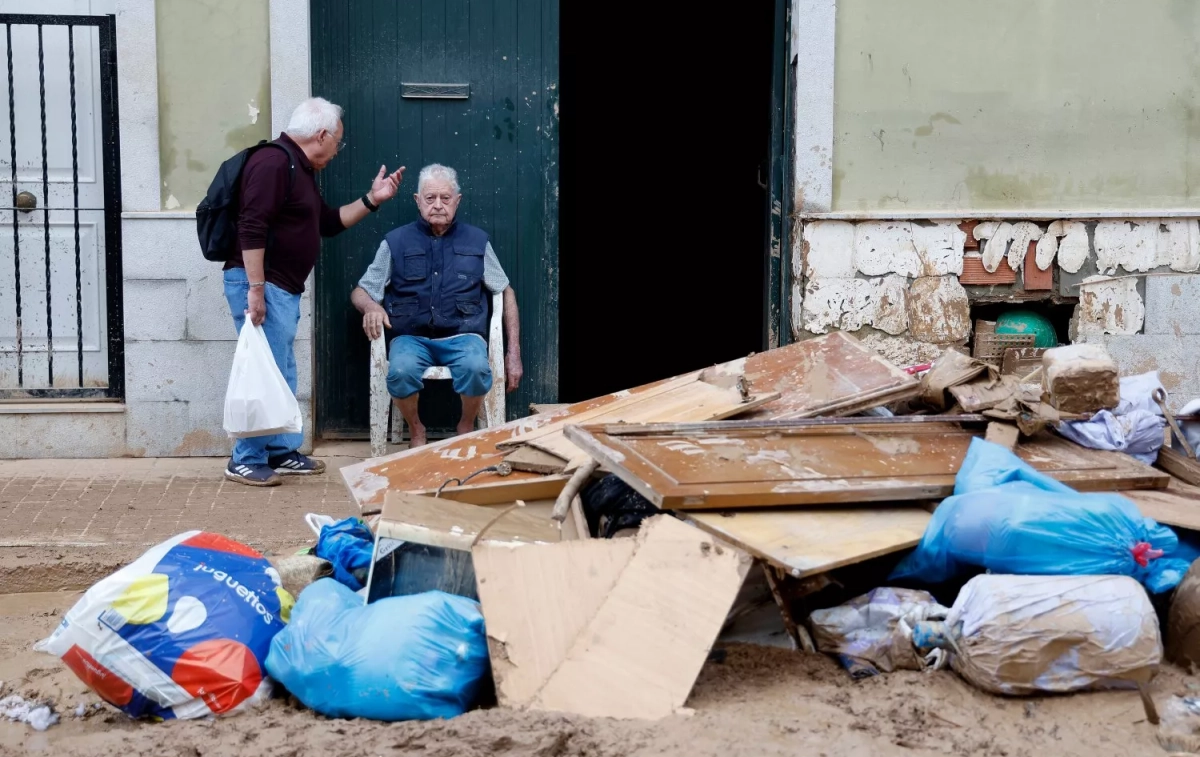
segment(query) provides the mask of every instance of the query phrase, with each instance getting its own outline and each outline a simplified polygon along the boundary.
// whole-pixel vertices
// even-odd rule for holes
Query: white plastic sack
[[[913,645],[912,629],[918,622],[945,618],[949,608],[942,606],[927,592],[900,588],[880,587],[837,607],[811,612],[810,619],[815,645],[820,652],[838,657],[846,668],[867,674],[886,673],[901,669],[922,670],[927,666],[924,657]]]
[[[1124,415],[1136,410],[1142,410],[1155,414],[1161,415],[1161,410],[1153,397],[1154,392],[1159,389],[1165,390],[1159,377],[1158,371],[1151,371],[1146,373],[1120,378],[1120,402],[1114,410],[1116,415]]]
[[[1102,450],[1111,450],[1123,452],[1148,465],[1153,464],[1164,441],[1165,417],[1139,408],[1122,415],[1115,415],[1107,410],[1100,410],[1090,421],[1064,422],[1059,424],[1056,429],[1063,436],[1085,447]]]
[[[240,332],[227,390],[224,412],[224,427],[231,437],[240,438],[302,432],[302,418],[298,402],[277,366],[262,327],[253,325],[248,316]]]
[[[945,635],[953,642],[952,668],[979,689],[996,694],[1023,695],[1045,692],[1060,693],[1098,688],[1121,688],[1151,679],[1163,655],[1158,619],[1143,587],[1129,576],[1044,576],[980,575],[965,584],[945,621]]]

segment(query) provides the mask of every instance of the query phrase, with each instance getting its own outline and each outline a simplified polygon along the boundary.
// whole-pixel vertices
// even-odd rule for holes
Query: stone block
[[[947,344],[966,340],[970,334],[969,300],[957,277],[951,276],[917,278],[911,285],[908,298],[909,332],[915,339],[935,344]]]
[[[233,342],[134,342],[126,345],[126,394],[128,402],[223,400],[227,384],[234,351]]]
[[[1144,334],[1169,334],[1173,335],[1200,334],[1200,274],[1172,276],[1147,276],[1146,283]]]
[[[1117,335],[1138,333],[1142,328],[1145,316],[1145,307],[1139,291],[1137,278],[1108,278],[1098,276],[1083,280],[1080,289],[1080,299],[1075,311],[1073,327],[1076,337],[1085,339],[1106,334]]]
[[[160,279],[128,279],[124,280],[124,297],[123,301],[125,334],[128,341],[177,341],[186,338],[186,315],[181,305],[186,297],[188,282],[181,279],[168,280]]]
[[[854,252],[855,238],[855,225],[844,221],[814,221],[805,224],[803,228],[802,257],[804,278],[853,278],[855,274]]]
[[[127,447],[134,456],[169,457],[227,457],[231,452],[233,442],[223,427],[224,399],[189,402],[137,402],[128,404]],[[304,420],[305,445],[301,447],[301,451],[311,450],[312,426],[312,403],[300,402]]]
[[[879,276],[891,273],[912,277],[919,276],[922,266],[914,246],[912,223],[905,221],[869,221],[857,224],[855,228],[854,267],[858,271],[869,276]]]
[[[1103,273],[1113,275],[1121,268],[1128,272],[1142,272],[1152,270],[1157,264],[1157,251],[1159,228],[1159,219],[1140,219],[1136,221],[1098,221],[1094,234],[1094,243],[1098,268]]]
[[[921,265],[920,276],[958,275],[962,273],[964,247],[967,236],[956,221],[938,221],[926,224],[913,222],[911,226],[913,245]]]
[[[202,276],[187,281],[186,302],[186,323],[187,339],[202,341],[236,341],[237,335],[224,293],[224,285],[222,271],[218,268]]]
[[[120,457],[128,454],[126,447],[126,413],[32,413],[28,414],[0,414],[0,459],[40,458],[99,458]]]
[[[213,274],[220,276],[222,264],[204,259],[197,238],[195,221],[187,218],[129,218],[122,221],[122,248],[124,277],[138,279],[183,279],[192,280]]]
[[[902,276],[893,275],[868,279],[858,278],[847,279],[835,278],[810,279],[805,288],[801,328],[812,333],[824,333],[830,328],[855,331],[866,326],[872,326],[892,334],[902,333],[908,328],[907,293],[907,280]]]
[[[1049,403],[1061,412],[1071,414],[1090,414],[1106,409],[1114,409],[1120,400],[1119,371],[1116,363],[1103,345],[1098,343],[1080,343],[1049,349],[1043,354],[1043,385],[1049,395]]]

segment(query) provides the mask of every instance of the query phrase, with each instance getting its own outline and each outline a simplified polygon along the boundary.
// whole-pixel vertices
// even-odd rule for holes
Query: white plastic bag
[[[227,390],[224,413],[224,427],[231,437],[240,438],[302,432],[302,418],[298,402],[277,366],[262,327],[253,325],[247,317],[240,332]]]
[[[973,578],[962,589],[945,622],[945,635],[952,640],[952,668],[979,689],[997,694],[1026,695],[1049,692],[1058,693],[1101,688],[1120,688],[1150,681],[1163,655],[1158,619],[1146,593],[1136,580],[1127,576],[1043,576],[983,575]]]

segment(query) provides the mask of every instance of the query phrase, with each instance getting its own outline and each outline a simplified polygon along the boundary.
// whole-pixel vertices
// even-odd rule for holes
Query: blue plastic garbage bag
[[[322,526],[315,550],[316,556],[329,561],[333,565],[335,579],[355,591],[360,590],[365,584],[369,570],[373,553],[374,535],[363,521],[354,517],[349,517],[333,524]]]
[[[964,566],[978,566],[994,573],[1037,575],[1130,575],[1155,593],[1172,589],[1187,570],[1190,561],[1175,557],[1179,541],[1173,531],[1142,515],[1134,503],[1121,495],[1106,493],[1081,493],[1039,472],[1001,446],[975,438],[956,477],[954,493],[937,508],[916,550],[899,564],[889,578],[894,581],[908,580],[931,584],[948,581]]]
[[[361,597],[331,578],[323,578],[305,588],[292,611],[290,625],[273,639],[266,662],[267,673],[308,707],[329,717],[358,717],[386,721],[450,718],[462,714],[473,703],[479,682],[487,672],[489,664],[484,622],[477,602],[439,591],[382,599],[365,606]]]

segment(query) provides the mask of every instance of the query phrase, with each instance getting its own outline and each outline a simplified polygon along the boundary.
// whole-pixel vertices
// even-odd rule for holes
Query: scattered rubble
[[[1147,683],[1164,657],[1194,662],[1194,574],[1174,591],[1198,552],[1166,524],[1199,527],[1200,491],[1145,463],[1175,451],[1165,447],[1110,443],[1081,425],[1146,414],[1147,428],[1164,429],[1164,403],[1156,390],[1151,399],[1121,377],[1102,346],[1078,345],[1046,349],[1027,342],[972,357],[951,346],[928,365],[897,366],[846,333],[836,333],[537,415],[342,469],[364,521],[321,522],[318,539],[335,526],[363,533],[356,553],[370,552],[369,570],[338,571],[338,560],[292,559],[283,585],[300,591],[293,617],[320,617],[320,601],[340,582],[340,616],[306,631],[357,648],[369,633],[353,613],[396,607],[420,597],[448,596],[483,618],[496,702],[503,708],[649,721],[703,709],[688,698],[705,662],[720,659],[723,634],[748,614],[745,579],[752,572],[758,583],[756,611],[773,605],[777,621],[756,612],[755,636],[834,656],[855,677],[952,669],[979,691],[1017,695]],[[290,655],[290,675],[310,705],[327,714],[420,720],[484,704],[491,687],[473,693],[478,674],[454,678],[469,656],[460,637],[440,634],[441,603],[431,607],[420,641],[437,671],[411,684],[433,699],[443,690],[458,698],[451,709],[381,707],[354,688],[402,657],[381,641],[343,666],[336,648],[310,670],[297,654],[298,625],[274,637],[274,660]],[[943,307],[922,309],[919,295],[908,314],[952,343],[971,327],[965,312],[947,320]],[[962,240],[922,239],[913,252],[937,297],[938,251]],[[872,248],[865,237],[855,240],[860,268]],[[1159,612],[1172,611],[1165,638],[1159,635]],[[1025,248],[1035,241],[1026,228],[1014,230]],[[1155,704],[1145,696],[1147,718],[1158,723]],[[1013,627],[1014,621],[1037,626],[1034,636]]]

